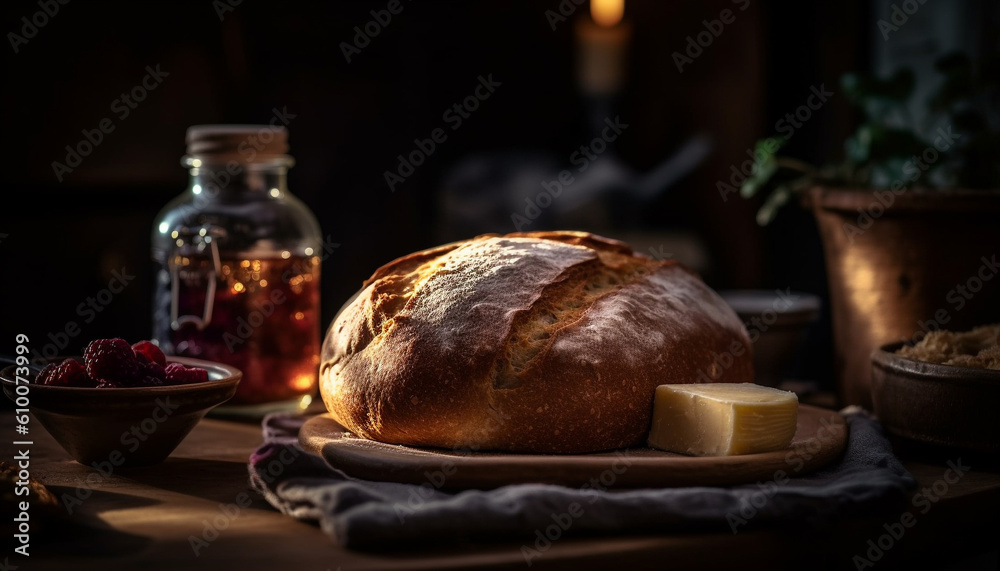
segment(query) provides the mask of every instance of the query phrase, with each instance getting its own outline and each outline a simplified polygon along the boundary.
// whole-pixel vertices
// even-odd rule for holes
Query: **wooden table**
[[[519,548],[526,542],[501,538],[485,545],[450,541],[418,549],[395,549],[389,544],[379,553],[350,551],[337,546],[317,526],[280,514],[248,488],[246,461],[262,439],[258,425],[209,418],[202,421],[166,462],[154,467],[123,469],[97,483],[91,496],[74,510],[72,525],[32,534],[30,561],[7,548],[1,556],[23,569],[121,569],[151,571],[159,569],[256,569],[272,563],[295,570],[379,569],[528,568]],[[631,568],[697,568],[781,569],[856,569],[855,555],[863,556],[886,531],[884,525],[900,521],[901,512],[878,513],[823,529],[768,529],[718,534],[651,533],[615,536],[567,536],[554,543],[543,556],[532,561],[531,569]],[[923,567],[963,562],[977,569],[996,569],[1000,531],[1000,469],[968,462],[973,467],[923,514],[911,505],[909,510],[917,513],[914,523],[873,566],[879,570],[920,562]],[[30,472],[59,496],[71,492],[96,471],[73,461],[35,421]],[[941,487],[947,468],[943,460],[903,458],[922,488]],[[206,521],[226,522],[217,537],[195,555],[188,538],[203,534]],[[231,517],[224,516],[219,506],[237,503],[246,496],[251,503]],[[4,409],[0,425],[3,434],[13,434],[14,411]],[[10,460],[16,452],[6,443],[2,458]]]

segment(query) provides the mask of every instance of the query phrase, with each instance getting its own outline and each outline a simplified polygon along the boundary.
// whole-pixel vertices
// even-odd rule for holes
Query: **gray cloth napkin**
[[[250,483],[278,510],[297,519],[316,522],[338,543],[349,548],[372,549],[390,544],[465,539],[523,538],[526,559],[567,534],[634,531],[739,531],[765,525],[824,525],[850,515],[898,506],[917,483],[897,459],[877,420],[854,406],[843,411],[848,422],[849,437],[844,456],[834,465],[798,478],[791,469],[788,477],[731,487],[697,487],[618,490],[598,484],[581,489],[539,484],[512,485],[490,490],[444,491],[433,486],[378,482],[356,479],[327,464],[324,459],[304,451],[296,441],[304,417],[273,414],[263,420],[264,443],[249,458]]]

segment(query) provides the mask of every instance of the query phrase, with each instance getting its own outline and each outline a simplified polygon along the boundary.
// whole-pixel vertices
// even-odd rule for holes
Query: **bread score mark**
[[[555,341],[559,332],[573,325],[583,318],[597,301],[639,280],[661,268],[676,263],[672,261],[660,261],[608,251],[594,250],[598,258],[570,267],[555,281],[545,286],[536,300],[529,309],[518,314],[513,320],[502,355],[494,365],[492,376],[494,389],[510,389],[521,385],[521,375],[539,355],[544,354]]]

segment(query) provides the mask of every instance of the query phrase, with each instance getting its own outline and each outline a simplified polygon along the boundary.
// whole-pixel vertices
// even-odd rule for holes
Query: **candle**
[[[624,12],[624,0],[591,0],[591,14],[594,21],[602,27],[613,27],[622,20]]]
[[[608,96],[619,92],[624,81],[625,61],[632,26],[623,20],[624,10],[624,0],[591,0],[590,9],[590,17],[583,16],[577,19],[575,26],[577,45],[577,77],[581,88],[587,95]]]

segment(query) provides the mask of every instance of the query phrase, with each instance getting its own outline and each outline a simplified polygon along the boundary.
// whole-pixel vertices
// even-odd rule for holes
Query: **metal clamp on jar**
[[[218,411],[246,412],[255,416],[276,410],[302,409],[312,401],[317,385],[320,344],[320,253],[322,238],[316,216],[287,189],[286,172],[295,162],[288,154],[288,133],[285,128],[266,125],[203,125],[190,127],[187,134],[187,154],[181,162],[190,172],[188,189],[165,206],[153,224],[152,255],[156,270],[153,316],[153,338],[166,353],[223,362],[239,368],[244,374],[236,396]]]

